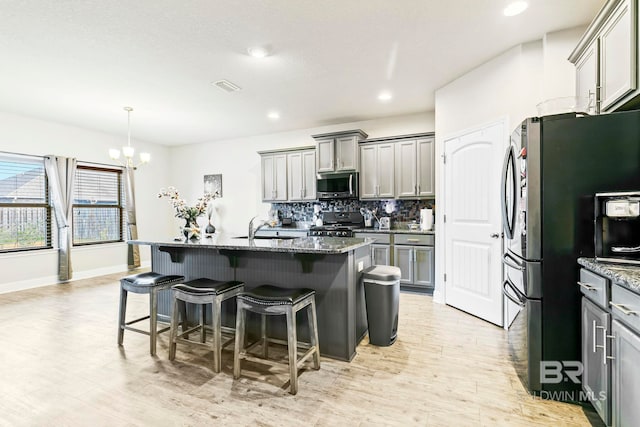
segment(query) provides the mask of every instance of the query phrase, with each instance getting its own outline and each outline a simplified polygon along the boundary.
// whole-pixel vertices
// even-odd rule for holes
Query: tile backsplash
[[[357,200],[334,200],[318,201],[303,203],[272,203],[272,209],[279,211],[280,217],[290,217],[296,222],[308,222],[313,221],[314,210],[314,206],[320,205],[322,212],[333,211],[339,212],[348,211],[359,211],[362,207],[372,211],[377,210],[376,217],[387,216],[391,217],[392,222],[410,222],[414,220],[419,221],[420,209],[425,208],[433,208],[435,213],[435,200],[431,199],[425,199],[423,200],[377,200],[373,201]],[[388,207],[393,208],[393,212],[389,213],[386,212]]]

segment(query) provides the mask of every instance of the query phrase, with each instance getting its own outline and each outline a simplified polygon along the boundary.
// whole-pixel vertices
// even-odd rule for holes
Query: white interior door
[[[444,141],[444,149],[446,158],[445,169],[446,190],[445,199],[445,299],[447,304],[484,319],[499,326],[503,325],[503,299],[501,290],[502,252],[500,197],[500,182],[504,148],[506,144],[505,123],[499,122]]]

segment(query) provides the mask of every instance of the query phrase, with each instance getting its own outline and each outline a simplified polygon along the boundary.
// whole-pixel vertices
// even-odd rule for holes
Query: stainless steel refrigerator
[[[579,256],[594,256],[594,194],[600,192],[640,190],[640,110],[595,116],[568,114],[525,119],[512,133],[505,157],[502,178],[502,209],[505,240],[503,292],[507,300],[507,311],[515,318],[508,329],[508,337],[510,356],[523,383],[531,393],[544,395],[544,391],[579,391],[580,385],[568,378],[558,381],[541,381],[541,363],[562,364],[573,368],[580,359],[580,293],[577,285],[579,268],[576,261]],[[564,392],[558,396],[571,396]]]

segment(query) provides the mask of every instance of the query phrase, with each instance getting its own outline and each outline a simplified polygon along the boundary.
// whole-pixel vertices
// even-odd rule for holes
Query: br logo
[[[557,384],[569,380],[576,384],[580,384],[580,376],[583,372],[583,364],[579,361],[540,361],[540,382],[543,384]]]

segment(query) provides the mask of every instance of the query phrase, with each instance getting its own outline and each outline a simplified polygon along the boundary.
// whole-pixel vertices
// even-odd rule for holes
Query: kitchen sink
[[[255,235],[254,240],[269,240],[278,239],[285,240],[294,239],[298,237],[296,236],[256,236]],[[248,239],[248,236],[237,236],[233,238],[240,239]]]

